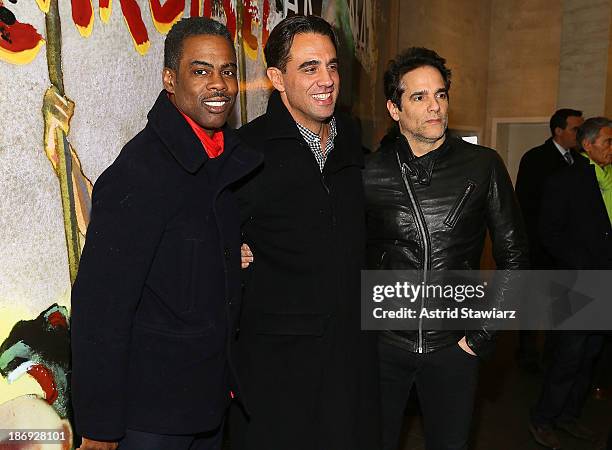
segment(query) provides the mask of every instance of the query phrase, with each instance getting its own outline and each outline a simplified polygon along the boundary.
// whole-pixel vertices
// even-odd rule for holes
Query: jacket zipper
[[[403,181],[415,213],[418,229],[421,235],[423,242],[423,282],[427,283],[427,270],[430,264],[430,249],[428,237],[423,217],[416,199],[411,181],[407,175],[407,166],[400,161],[399,154],[396,153],[397,160],[400,167]],[[418,335],[418,353],[423,353],[423,320],[420,314],[419,320]],[[424,298],[421,296],[421,312],[424,307]]]
[[[444,221],[444,224],[452,228],[456,225],[461,212],[467,201],[476,187],[476,185],[472,180],[468,180],[466,187],[463,193],[457,200],[455,204]]]

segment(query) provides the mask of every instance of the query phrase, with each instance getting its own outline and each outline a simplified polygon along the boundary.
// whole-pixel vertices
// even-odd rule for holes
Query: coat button
[[[224,255],[226,260],[229,260],[231,255],[230,249],[226,248],[224,250]]]

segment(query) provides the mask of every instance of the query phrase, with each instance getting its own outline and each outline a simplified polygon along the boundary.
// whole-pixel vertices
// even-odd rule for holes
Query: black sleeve
[[[520,269],[528,269],[528,258],[527,241],[519,207],[515,197],[510,178],[503,163],[496,153],[493,159],[487,203],[486,219],[493,246],[493,254],[497,269],[496,275],[490,286],[489,307],[500,309],[505,299],[518,285],[512,271]],[[480,330],[466,332],[466,340],[469,347],[477,354],[486,356],[492,349],[492,342],[498,325],[493,321],[482,321]]]
[[[548,179],[545,185],[542,200],[541,212],[539,218],[539,227],[540,237],[542,245],[546,250],[555,260],[555,265],[559,268],[572,268],[574,264],[570,263],[575,259],[573,254],[580,244],[572,241],[571,237],[572,233],[568,233],[568,223],[570,215],[568,200],[569,196],[568,190],[571,184],[567,181],[563,181],[561,173]]]
[[[152,184],[144,180],[151,177],[136,170],[111,166],[97,181],[93,191],[91,219],[77,277],[72,292],[71,338],[72,352],[72,394],[77,434],[96,440],[115,441],[125,435],[125,390],[128,385],[127,379],[132,322],[148,272],[164,227],[162,213],[164,206],[160,195],[156,195]]]

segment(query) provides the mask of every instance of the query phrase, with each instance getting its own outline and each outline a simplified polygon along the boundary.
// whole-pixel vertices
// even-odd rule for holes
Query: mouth
[[[311,96],[315,101],[317,104],[322,105],[329,105],[333,103],[333,101],[332,92],[328,92],[324,93],[312,94]]]
[[[232,103],[232,99],[228,97],[215,97],[206,99],[201,102],[204,107],[210,112],[214,114],[218,114],[222,113],[226,111],[228,107],[230,107]]]
[[[429,119],[431,120],[427,120],[426,123],[433,125],[437,124],[441,124],[442,122],[442,120],[440,119]]]

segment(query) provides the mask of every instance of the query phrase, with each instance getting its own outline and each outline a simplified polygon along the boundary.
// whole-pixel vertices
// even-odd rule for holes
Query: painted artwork
[[[375,71],[377,52],[374,28],[375,0],[0,0],[0,425],[0,429],[39,428],[60,430],[72,437],[69,384],[70,287],[75,278],[87,230],[91,201],[92,183],[115,158],[124,144],[145,126],[147,113],[160,91],[164,36],[176,21],[189,16],[208,16],[225,23],[234,39],[238,57],[240,83],[243,88],[231,124],[237,127],[263,113],[270,89],[265,73],[263,49],[272,28],[286,16],[297,13],[321,15],[337,27],[344,52],[352,56],[342,70],[350,74],[353,64],[360,64],[367,73]],[[341,100],[350,106],[352,91],[347,89],[344,76]]]

